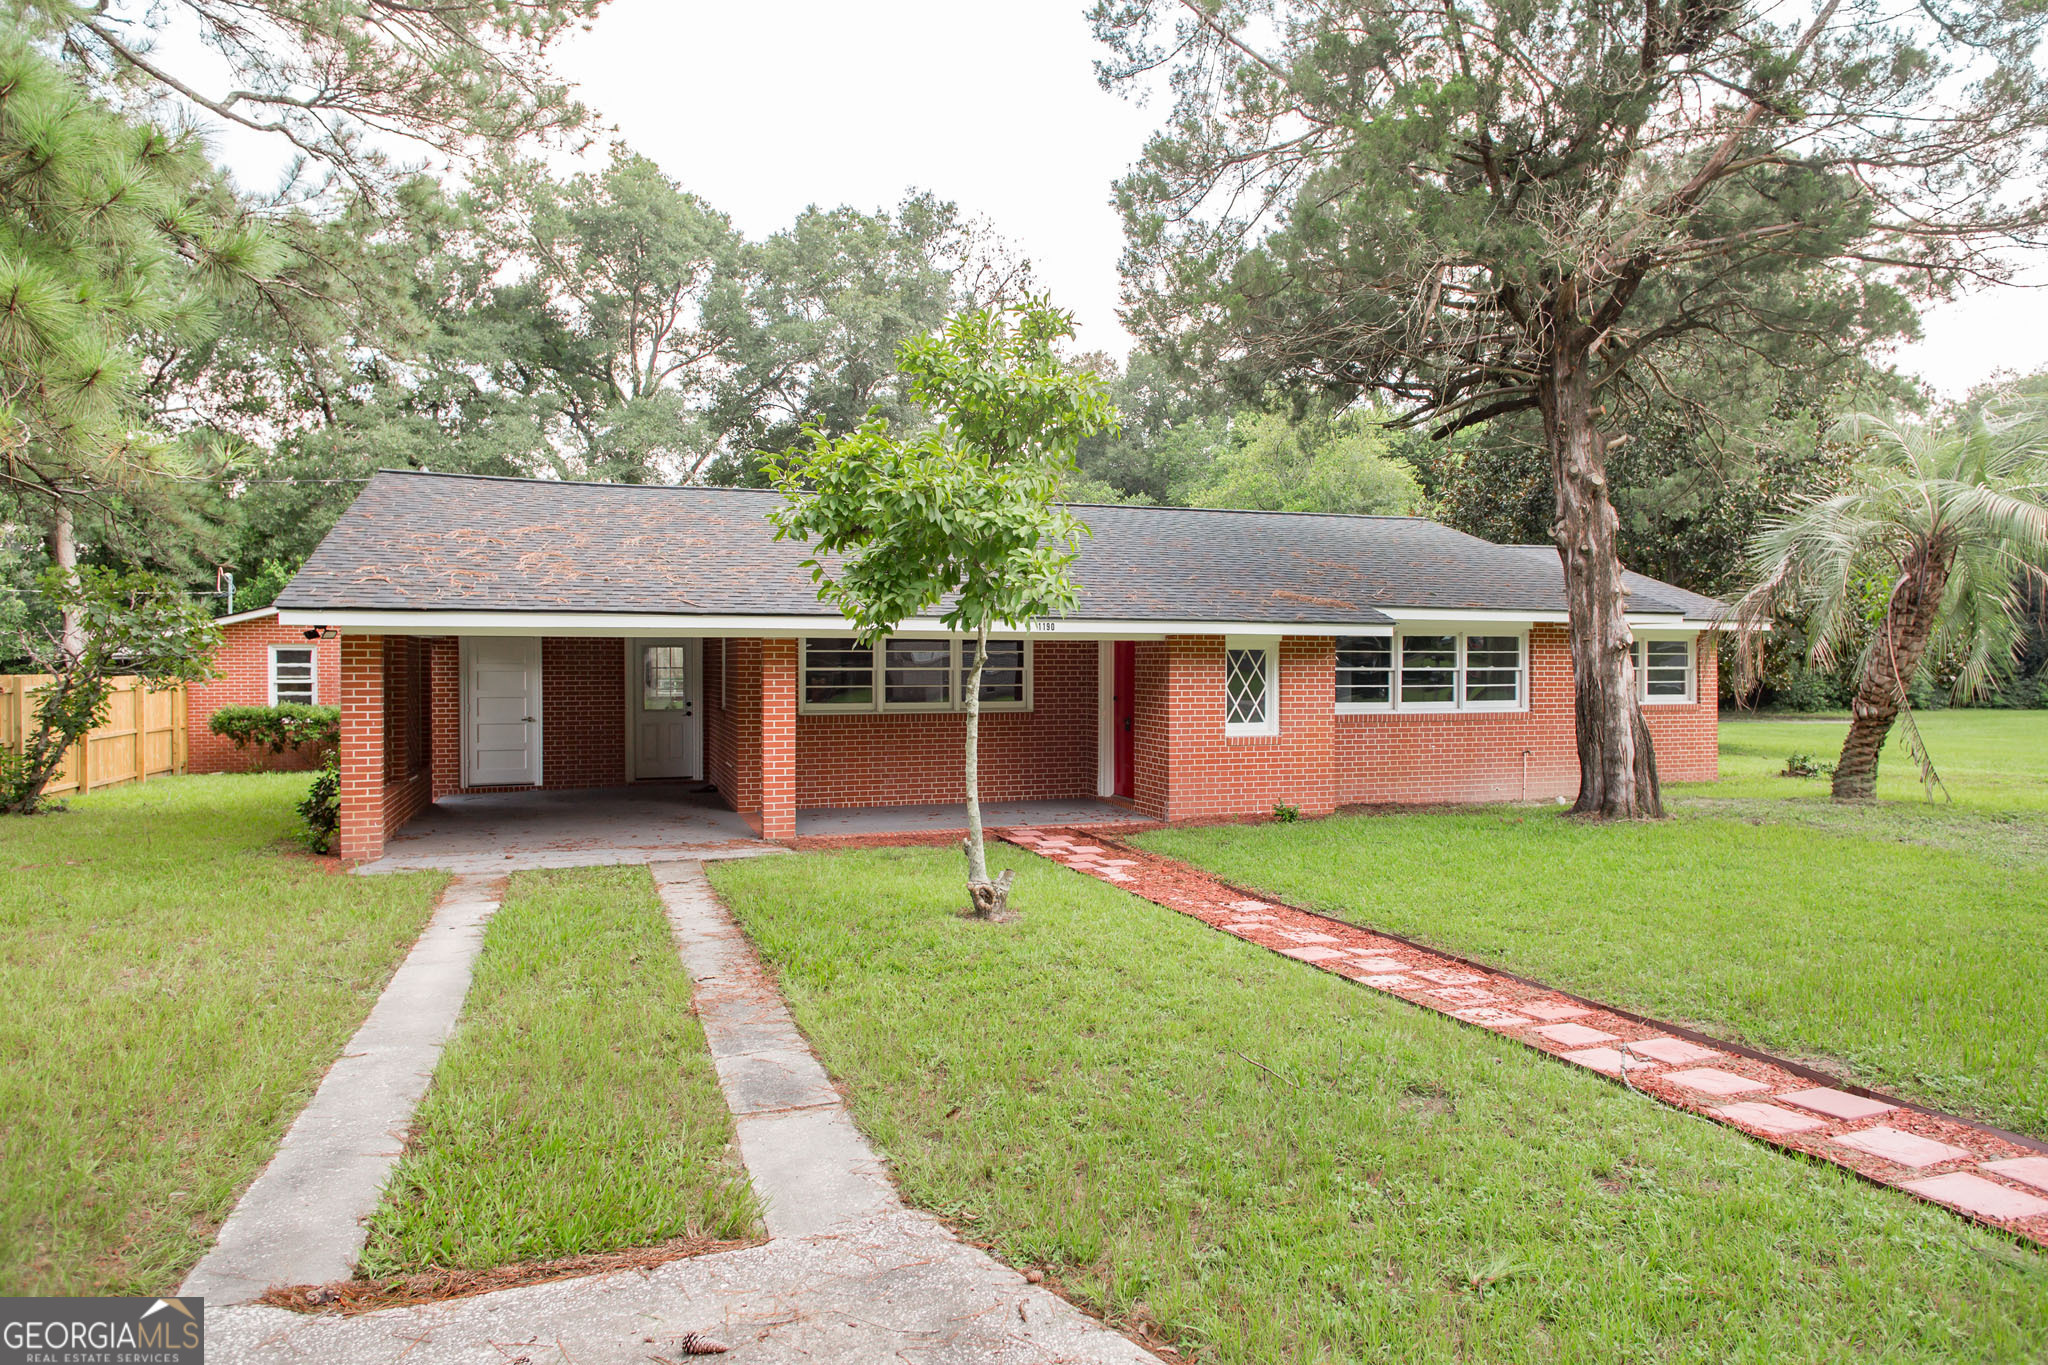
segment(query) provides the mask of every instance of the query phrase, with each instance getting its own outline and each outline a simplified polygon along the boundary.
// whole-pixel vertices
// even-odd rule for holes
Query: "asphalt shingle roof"
[[[775,541],[766,514],[780,495],[763,490],[575,483],[386,471],[375,475],[277,601],[286,610],[380,610],[837,616],[818,602],[800,543]],[[1560,562],[1546,547],[1499,546],[1422,519],[1092,505],[1074,509],[1092,530],[1074,570],[1081,598],[1073,619],[1386,624],[1383,608],[1563,611]],[[1638,575],[1630,575],[1632,611],[1707,615],[1721,604]]]

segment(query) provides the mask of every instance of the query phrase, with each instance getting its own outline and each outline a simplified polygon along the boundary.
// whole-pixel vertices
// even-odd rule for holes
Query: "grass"
[[[1062,1290],[1124,1324],[1146,1324],[1206,1365],[1367,1360],[1581,1361],[2038,1360],[2048,1348],[2048,1261],[1913,1199],[1865,1185],[1842,1170],[1789,1158],[1520,1048],[1236,941],[1105,885],[1005,848],[994,862],[1017,869],[1022,924],[1002,929],[961,921],[958,855],[920,848],[714,863],[710,875],[773,967],[798,1018],[912,1200],[941,1213],[1018,1265],[1045,1264]]]
[[[360,1022],[425,921],[443,880],[436,873],[371,879],[342,878],[291,846],[305,774],[165,778],[73,798],[67,811],[0,823],[0,1118],[0,1290],[13,1295],[162,1294],[177,1286]]]
[[[732,1126],[691,1001],[691,987],[645,867],[518,873],[488,928],[458,1032],[444,1054],[415,1122],[412,1139],[374,1218],[358,1274],[372,1278],[434,1269],[479,1270],[525,1261],[643,1246],[679,1237],[741,1238],[759,1231],[755,1198],[732,1152]]]
[[[1826,785],[1763,775],[1795,747],[1824,751],[1810,736],[1829,727],[1792,721],[1723,724],[1724,786],[1693,785],[1673,793],[1680,818],[1658,825],[1593,826],[1527,807],[1348,816],[1298,824],[1172,829],[1141,836],[1136,842],[1292,903],[1429,942],[1606,1001],[1832,1067],[1861,1082],[2048,1137],[2048,817],[2000,806],[2048,783],[2048,713],[1946,712],[1929,716],[1924,728],[1948,767],[1955,808],[1908,800],[1845,808],[1824,800]],[[1793,788],[1793,797],[1744,794]]]
[[[1945,810],[2009,816],[2015,813],[2048,814],[2048,712],[1972,709],[1916,713],[1917,723],[1951,800],[1929,803],[1899,729],[1895,728],[1880,759],[1879,798],[1913,812],[1937,815]],[[1830,790],[1827,778],[1787,779],[1780,776],[1787,757],[1798,751],[1832,763],[1839,753],[1849,725],[1845,719],[1741,719],[1738,712],[1727,712],[1720,727],[1721,781],[1710,784],[1691,784],[1673,789],[1683,797],[1718,799],[1806,797],[1826,801]]]

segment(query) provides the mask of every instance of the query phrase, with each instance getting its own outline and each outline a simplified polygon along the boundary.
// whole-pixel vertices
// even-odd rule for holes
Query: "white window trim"
[[[268,647],[268,705],[278,706],[278,653],[280,649],[306,650],[309,661],[310,700],[303,704],[319,705],[319,658],[317,645],[310,642],[305,645],[285,645],[273,644]]]
[[[1225,665],[1224,730],[1226,737],[1268,737],[1280,734],[1280,673],[1278,663],[1279,636],[1225,636]],[[1233,650],[1262,650],[1265,658],[1266,714],[1260,722],[1240,723],[1228,721],[1228,653]]]
[[[1651,631],[1639,631],[1635,633],[1631,656],[1636,695],[1640,704],[1648,706],[1675,706],[1696,704],[1698,687],[1697,646],[1699,636]],[[1686,690],[1683,696],[1653,696],[1648,693],[1647,658],[1647,641],[1669,642],[1674,640],[1682,641],[1686,647]]]
[[[1526,623],[1485,623],[1463,621],[1439,623],[1404,623],[1395,629],[1391,642],[1390,700],[1383,703],[1334,703],[1334,710],[1337,715],[1418,714],[1491,714],[1525,712],[1530,709],[1530,626]],[[1447,702],[1402,702],[1402,641],[1411,636],[1455,636],[1457,640],[1453,701]],[[1516,702],[1466,700],[1467,651],[1469,638],[1474,635],[1489,637],[1514,637],[1520,642]]]
[[[805,636],[799,640],[798,715],[965,714],[963,665],[965,637],[953,637],[948,641],[951,690],[955,695],[945,702],[890,703],[884,700],[884,674],[889,636],[881,639],[874,648],[873,700],[863,703],[812,703],[806,700],[810,645],[813,640],[852,638],[851,634]],[[1020,638],[1023,645],[1023,700],[1019,702],[981,702],[981,713],[1020,713],[1034,711],[1035,648],[1031,636],[991,635],[991,643]],[[926,645],[933,643],[928,636],[896,636]]]

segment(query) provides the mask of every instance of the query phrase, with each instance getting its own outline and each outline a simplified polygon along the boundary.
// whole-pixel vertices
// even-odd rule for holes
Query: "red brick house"
[[[961,800],[963,643],[930,618],[909,622],[876,649],[863,649],[816,597],[800,545],[775,541],[765,516],[778,495],[758,490],[587,484],[388,472],[377,475],[279,599],[282,627],[340,632],[343,855],[375,858],[389,835],[436,800],[459,793],[600,788],[700,778],[767,839],[792,838],[805,811]],[[1266,813],[1279,801],[1316,815],[1348,803],[1547,799],[1576,791],[1573,701],[1560,565],[1549,547],[1497,546],[1420,519],[1092,505],[1076,510],[1093,531],[1075,567],[1081,600],[1072,615],[1033,622],[993,643],[984,688],[983,799],[991,802],[1091,798],[1167,820]],[[1675,781],[1717,777],[1715,601],[1631,574],[1638,682],[1664,775]]]
[[[186,772],[203,773],[305,769],[317,765],[318,755],[308,750],[273,754],[266,748],[243,748],[210,730],[213,713],[226,706],[264,706],[287,702],[334,705],[340,694],[340,640],[308,638],[305,627],[282,624],[275,605],[219,618],[221,643],[212,660],[218,676],[210,681],[187,687],[188,762]]]

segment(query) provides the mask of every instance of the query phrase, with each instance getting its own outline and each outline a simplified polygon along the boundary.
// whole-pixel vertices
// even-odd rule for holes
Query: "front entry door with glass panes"
[[[632,695],[633,775],[636,780],[701,777],[700,644],[697,640],[633,641]]]

